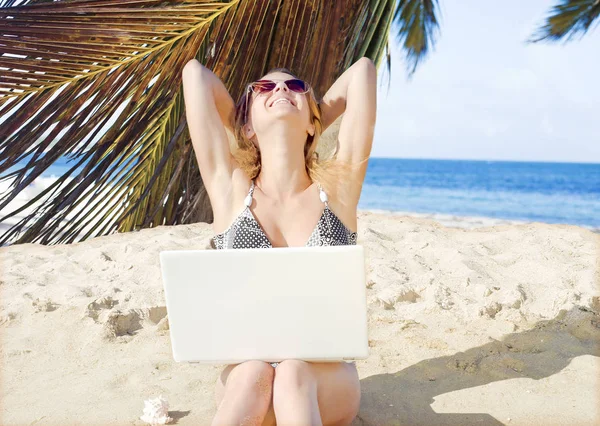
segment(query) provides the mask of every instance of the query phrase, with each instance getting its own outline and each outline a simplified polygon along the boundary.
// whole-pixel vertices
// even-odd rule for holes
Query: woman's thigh
[[[359,412],[361,394],[359,377],[354,363],[339,362],[335,363],[319,363],[307,362],[317,381],[317,397],[321,418],[324,426],[348,426]],[[218,378],[215,395],[217,408],[223,397],[228,378],[234,369],[242,364],[227,365]],[[276,424],[272,400],[272,383],[268,386],[271,397],[270,405],[262,426],[272,426]],[[275,377],[278,371],[275,367]]]
[[[322,421],[324,426],[345,426],[349,425],[359,412],[361,393],[359,378],[355,363],[337,362],[335,363],[309,363],[317,379],[317,397]]]
[[[349,425],[358,413],[360,405],[361,394],[359,377],[354,363],[339,362],[331,363],[323,363],[305,362],[293,359],[294,365],[301,369],[306,367],[310,369],[310,373],[315,379],[317,383],[317,400],[322,421],[324,426],[345,426]],[[277,381],[277,371],[280,366],[275,368],[275,381]],[[273,409],[270,406],[267,418],[269,418]]]
[[[243,363],[227,365],[222,371],[217,379],[215,390],[215,399],[216,407],[218,408],[224,396],[229,377],[236,374],[244,375],[249,377],[253,376],[257,379],[256,384],[258,391],[263,395],[268,396],[272,400],[272,384],[273,372],[270,374],[266,374],[264,370],[273,369],[273,367],[268,364],[261,361],[247,361]]]

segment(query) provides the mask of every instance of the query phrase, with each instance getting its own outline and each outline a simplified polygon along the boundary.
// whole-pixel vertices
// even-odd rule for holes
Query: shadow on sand
[[[426,425],[504,425],[488,413],[436,413],[431,406],[436,396],[462,389],[485,385],[492,382],[517,378],[543,379],[559,372],[576,357],[583,355],[600,356],[600,316],[582,307],[576,307],[568,311],[561,311],[556,318],[539,322],[530,330],[509,334],[499,341],[494,340],[487,344],[448,356],[425,360],[392,374],[375,375],[361,380],[361,409],[351,426]]]

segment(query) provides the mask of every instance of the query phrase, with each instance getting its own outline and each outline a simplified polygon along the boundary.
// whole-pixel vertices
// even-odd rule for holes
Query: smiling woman
[[[296,111],[299,113],[294,117],[301,117],[305,122],[312,121],[306,130],[306,135],[304,141],[300,141],[304,146],[304,156],[308,174],[312,174],[314,179],[324,183],[329,190],[329,181],[324,175],[324,170],[329,170],[330,175],[335,170],[327,165],[323,165],[317,161],[316,151],[318,140],[323,130],[321,119],[321,111],[312,89],[308,83],[300,79],[290,71],[285,68],[276,68],[267,73],[270,79],[263,78],[247,85],[247,89],[237,103],[235,113],[234,129],[238,146],[234,156],[239,165],[251,177],[257,176],[260,172],[262,164],[261,158],[260,139],[256,134],[255,128],[262,130],[265,108],[260,108],[260,101],[267,102],[266,108],[272,108],[275,102],[281,99],[288,101],[288,105],[282,107],[289,110],[280,114],[288,117]],[[255,140],[251,139],[256,135]]]
[[[250,84],[235,106],[220,79],[194,59],[183,70],[184,92],[189,129],[198,164],[214,213],[212,248],[218,249],[346,245],[357,244],[356,210],[371,148],[375,121],[376,95],[376,69],[371,60],[363,57],[342,74],[318,103],[310,84],[284,68],[276,68]],[[288,359],[272,364],[255,360],[225,367],[217,385],[217,412],[212,424],[267,424],[276,418],[279,424],[308,424],[347,425],[356,417],[360,403],[360,388],[356,364],[343,362],[317,363]],[[337,149],[331,159],[319,160],[316,151],[321,132],[343,113]],[[238,148],[230,152],[225,129],[233,130]]]

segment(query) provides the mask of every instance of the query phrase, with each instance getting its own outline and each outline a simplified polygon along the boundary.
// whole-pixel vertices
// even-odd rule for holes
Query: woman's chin
[[[295,115],[300,111],[295,108],[295,107],[288,105],[283,105],[274,107],[269,111],[270,115],[282,116]]]
[[[286,121],[293,122],[301,120],[302,118],[298,110],[294,110],[287,108],[279,108],[281,109],[271,111],[267,120],[270,121]]]
[[[257,128],[266,130],[272,128],[273,125],[283,125],[297,127],[302,127],[307,119],[300,114],[298,110],[294,111],[287,109],[282,108],[277,111],[272,111],[266,116],[261,117],[260,124],[255,121]]]

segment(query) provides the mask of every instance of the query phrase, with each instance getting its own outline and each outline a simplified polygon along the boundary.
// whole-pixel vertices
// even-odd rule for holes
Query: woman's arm
[[[233,99],[222,82],[211,70],[207,68],[195,59],[189,61],[183,69],[183,73],[186,73],[186,69],[192,73],[196,71],[199,76],[203,79],[205,84],[210,87],[215,104],[222,122],[224,126],[233,131],[234,110],[235,106]],[[190,70],[190,68],[194,69],[196,70]]]
[[[230,193],[232,176],[235,166],[235,162],[231,153],[226,128],[232,129],[234,102],[220,79],[211,71],[194,58],[183,67],[182,77],[187,123],[198,165],[203,182],[213,206],[219,209],[225,201],[222,195]]]
[[[347,69],[334,83],[323,97],[319,103],[322,113],[322,122],[323,132],[345,111],[348,96],[353,94],[356,90],[352,90],[353,93],[349,93],[350,86],[354,79],[358,78],[364,80],[358,84],[362,84],[376,83],[376,68],[373,62],[368,57],[362,57]],[[365,81],[365,77],[369,78],[373,81]],[[374,75],[365,76],[370,72],[371,75],[374,71]]]
[[[363,57],[357,61],[342,74],[329,89],[319,104],[322,112],[323,131],[330,125],[343,113],[343,117],[338,135],[338,144],[335,156],[339,161],[357,163],[369,157],[372,145],[376,116],[376,96],[377,70],[374,64],[369,58]],[[354,174],[355,180],[359,181],[361,185],[355,185],[352,189],[356,196],[360,197],[360,189],[366,173],[366,162]]]

